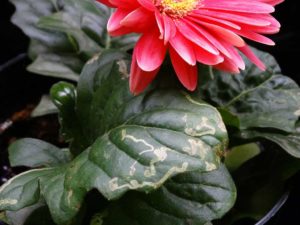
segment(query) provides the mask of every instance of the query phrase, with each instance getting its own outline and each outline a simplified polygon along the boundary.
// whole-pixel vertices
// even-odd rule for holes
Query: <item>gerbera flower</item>
[[[262,35],[275,33],[279,31],[280,23],[269,14],[275,11],[273,7],[284,0],[97,0],[109,6],[116,8],[108,23],[108,31],[112,36],[116,36],[134,32],[142,34],[134,49],[130,77],[130,88],[133,93],[137,94],[144,90],[157,74],[168,50],[175,71],[182,84],[189,90],[194,90],[197,85],[197,62],[213,66],[220,69],[234,73],[239,73],[240,69],[244,69],[245,65],[240,52],[247,56],[253,63],[263,70],[265,66],[254,54],[245,42],[243,38],[269,45],[274,45],[273,41]]]

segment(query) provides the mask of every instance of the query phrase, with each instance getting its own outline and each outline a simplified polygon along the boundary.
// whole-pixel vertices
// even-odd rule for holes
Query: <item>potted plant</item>
[[[251,218],[263,225],[286,200],[290,189],[286,184],[300,170],[299,129],[300,89],[296,82],[283,75],[276,60],[269,54],[249,47],[242,37],[266,44],[274,43],[261,34],[278,32],[280,25],[270,14],[281,1],[264,0],[184,1],[128,1],[54,0],[10,0],[17,8],[12,20],[30,39],[28,54],[32,62],[27,68],[30,72],[62,80],[52,86],[49,96],[45,96],[30,115],[39,117],[51,114],[58,114],[63,141],[52,143],[30,137],[16,140],[8,148],[10,166],[27,170],[8,180],[0,189],[1,220],[11,225],[58,224],[124,225],[160,224],[167,225],[234,224],[245,218]]]

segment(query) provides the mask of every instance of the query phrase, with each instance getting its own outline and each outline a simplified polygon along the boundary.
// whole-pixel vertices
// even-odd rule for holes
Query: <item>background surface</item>
[[[14,7],[6,0],[1,0],[0,7],[0,124],[9,118],[17,112],[21,112],[33,103],[37,102],[42,94],[48,92],[50,87],[56,80],[28,73],[25,69],[30,61],[25,56],[28,44],[28,40],[22,32],[10,22],[10,18],[14,11]],[[275,17],[282,23],[282,29],[280,33],[271,37],[276,41],[276,46],[270,48],[259,45],[258,48],[268,51],[276,57],[282,69],[284,74],[290,76],[300,84],[300,74],[299,70],[300,64],[300,8],[297,3],[297,0],[287,0],[276,9]],[[51,141],[51,137],[56,136],[56,133],[40,133],[41,128],[49,126],[45,121],[35,120],[30,122],[25,120],[17,123],[2,134],[0,133],[0,184],[17,171],[11,171],[8,165],[6,149],[8,143],[12,140],[12,136],[16,138],[27,136],[43,138]],[[296,184],[287,202],[276,216],[271,221],[266,224],[270,225],[300,225],[300,216],[300,175],[295,178]],[[12,66],[7,66],[10,59],[14,59],[18,62]],[[58,128],[55,122],[52,125],[54,130]],[[242,225],[252,224],[245,221]]]

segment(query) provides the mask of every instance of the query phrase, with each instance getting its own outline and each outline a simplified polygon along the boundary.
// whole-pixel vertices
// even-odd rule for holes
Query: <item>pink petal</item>
[[[239,53],[232,45],[225,43],[223,43],[226,47],[231,56],[230,59],[231,62],[233,63],[239,68],[243,70],[245,69],[245,64],[242,58]]]
[[[249,47],[249,46],[246,45],[238,49],[245,55],[245,56],[259,68],[264,71],[266,70],[266,66],[264,64],[252,51]]]
[[[163,15],[163,19],[164,27],[164,42],[166,45],[168,41],[176,35],[176,27],[172,19],[165,15]]]
[[[261,0],[259,1],[264,2],[270,4],[274,6],[283,2],[285,1],[283,0]]]
[[[162,17],[159,11],[157,10],[155,10],[155,17],[156,21],[160,34],[159,39],[163,39],[164,37],[164,25]]]
[[[190,26],[193,27],[195,32],[199,33],[204,37],[214,46],[222,53],[228,57],[230,58],[231,57],[229,53],[225,47],[223,46],[222,42],[225,42],[222,40],[218,39],[213,35],[211,34],[200,26],[197,26],[193,23],[189,23]]]
[[[201,47],[207,51],[218,56],[219,52],[214,45],[211,44],[201,33],[197,32],[196,31],[189,23],[182,19],[183,20],[177,21],[176,20],[176,25],[178,29],[177,31],[178,31],[189,40],[197,45]]]
[[[220,38],[235,46],[236,46],[240,47],[245,45],[245,43],[243,39],[235,33],[229,29],[213,24],[205,22],[200,22],[202,25],[206,27],[209,31],[213,33]]]
[[[137,0],[140,4],[142,6],[146,9],[150,11],[155,11],[156,9],[156,8],[153,3],[152,0]]]
[[[186,63],[177,53],[171,46],[170,48],[170,55],[171,61],[178,78],[183,85],[185,87],[189,90],[192,91],[196,89],[198,77],[197,67],[196,65],[192,66]]]
[[[137,0],[109,0],[110,3],[120,8],[134,9],[135,8],[139,7],[139,2],[138,4]],[[108,0],[104,0],[106,1]]]
[[[249,30],[243,29],[239,31],[237,31],[235,32],[242,36],[254,41],[264,44],[273,46],[274,45],[276,44],[270,39],[264,36],[254,32],[253,32]],[[239,45],[238,47],[240,47]]]
[[[143,34],[137,43],[135,48],[136,52],[136,56],[137,62],[140,68],[144,71],[152,71],[158,68],[162,64],[166,54],[167,46],[164,45],[163,40],[159,40],[159,32],[155,30],[156,31],[151,31],[147,33]]]
[[[209,16],[204,15],[202,14],[198,14],[194,13],[189,16],[189,20],[191,20],[195,22],[196,23],[198,23],[198,21],[202,21],[218,25],[225,25],[232,28],[239,30],[240,28],[240,26],[227,20],[216,18]]]
[[[125,28],[121,25],[121,21],[131,12],[123,9],[117,9],[112,15],[109,20],[107,26],[108,31],[110,35],[115,36],[126,34],[131,32],[131,30],[127,28]]]
[[[177,33],[170,41],[171,46],[174,48],[174,49],[181,57],[185,62],[191,65],[195,65],[196,64],[196,60],[195,53],[193,47],[193,43],[192,43],[185,38],[181,33],[177,32]]]
[[[108,0],[96,0],[99,2],[113,8],[118,7],[113,4],[109,2],[111,1]]]
[[[223,20],[235,22],[239,24],[245,24],[259,26],[266,26],[270,24],[270,23],[268,20],[260,18],[259,15],[255,14],[247,13],[242,13],[226,12],[210,10],[198,9],[191,15],[205,15],[214,18],[224,19]]]
[[[136,59],[136,55],[135,51],[134,51],[132,59],[130,77],[130,91],[135,95],[137,95],[144,91],[147,86],[152,82],[159,70],[159,68],[156,69],[156,70],[149,72],[143,71],[138,65]]]
[[[161,34],[159,38],[164,40],[164,44],[166,45],[168,43],[169,39],[175,36],[176,32],[176,27],[172,19],[165,15],[163,15],[157,10],[155,10],[155,14],[156,22],[158,26],[160,33]]]
[[[138,33],[145,31],[149,29],[149,27],[153,27],[155,24],[155,20],[153,14],[146,10],[142,7],[140,7],[130,13],[124,18],[120,21],[120,24],[125,27],[130,28],[131,28],[131,32],[140,32]]]
[[[200,47],[196,46],[194,46],[195,53],[196,55],[196,59],[197,61],[206,65],[215,65],[220,63],[224,61],[224,57],[220,55],[214,55],[206,51]]]
[[[241,12],[257,14],[264,13],[271,13],[275,11],[273,6],[269,4],[261,2],[249,0],[226,0],[218,1],[206,0],[202,0],[204,1],[200,4],[204,5],[201,7],[208,9],[212,9],[226,11]]]
[[[216,68],[227,72],[236,74],[240,73],[239,69],[235,63],[233,63],[231,59],[227,58],[225,58],[223,62],[214,66],[214,68]]]

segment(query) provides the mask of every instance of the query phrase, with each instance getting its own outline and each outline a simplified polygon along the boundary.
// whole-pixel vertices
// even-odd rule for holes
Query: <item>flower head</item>
[[[274,45],[274,42],[263,35],[277,33],[281,25],[269,14],[275,11],[273,7],[284,0],[97,0],[109,6],[116,8],[108,23],[108,31],[112,36],[116,36],[131,33],[138,33],[142,34],[134,49],[130,77],[130,88],[133,93],[137,94],[144,90],[157,74],[168,50],[173,67],[181,83],[189,90],[195,90],[197,83],[197,62],[212,66],[229,72],[237,73],[246,67],[240,53],[242,53],[264,71],[265,66],[254,54],[245,42],[243,38],[269,45]]]

